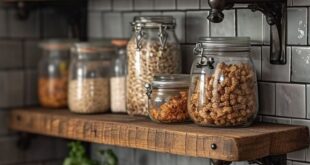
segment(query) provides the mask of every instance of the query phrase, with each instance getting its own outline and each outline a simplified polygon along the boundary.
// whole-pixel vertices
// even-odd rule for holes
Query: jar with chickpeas
[[[139,16],[134,18],[132,25],[134,32],[127,46],[128,66],[128,70],[126,82],[126,108],[129,115],[137,115],[148,116],[148,99],[145,93],[146,93],[145,84],[151,83],[155,74],[166,74],[181,73],[181,59],[180,46],[175,34],[175,19],[171,16]]]
[[[191,84],[189,92],[188,105],[188,111],[191,118],[195,123],[202,126],[221,127],[245,127],[250,125],[255,120],[258,110],[257,78],[253,63],[249,55],[250,53],[250,39],[246,37],[219,37],[215,38],[200,38],[194,49],[194,53],[196,56],[191,69]]]

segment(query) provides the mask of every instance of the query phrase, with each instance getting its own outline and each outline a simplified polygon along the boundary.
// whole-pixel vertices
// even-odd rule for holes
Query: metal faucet
[[[208,16],[208,20],[215,23],[219,23],[223,21],[224,17],[223,10],[229,9],[233,8],[234,4],[248,4],[248,8],[254,11],[260,11],[266,16],[267,22],[271,27],[271,37],[270,62],[273,64],[286,64],[286,49],[287,31],[286,33],[287,25],[287,7],[286,0],[208,0],[211,10]]]

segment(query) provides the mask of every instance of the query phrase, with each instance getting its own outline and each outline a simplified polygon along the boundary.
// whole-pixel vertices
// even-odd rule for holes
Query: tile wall
[[[185,73],[188,73],[193,58],[192,51],[193,47],[199,36],[250,36],[253,44],[252,52],[252,56],[258,75],[260,99],[260,113],[264,121],[279,123],[296,124],[305,125],[310,127],[310,30],[310,18],[309,14],[310,8],[310,0],[288,0],[288,34],[287,51],[288,63],[285,65],[272,65],[269,63],[270,37],[269,39],[270,29],[265,20],[264,16],[258,12],[254,13],[240,5],[232,10],[225,11],[225,20],[219,24],[210,23],[206,19],[209,9],[207,0],[90,0],[89,7],[89,17],[88,32],[90,38],[104,38],[123,37],[128,38],[131,34],[131,29],[129,24],[135,15],[171,15],[175,17],[177,22],[176,32],[182,46],[183,57],[186,61],[183,67]],[[193,165],[208,164],[210,160],[204,159],[196,159],[188,157],[182,157],[164,154],[121,148],[115,148],[120,156],[121,164],[144,165],[163,164],[176,165],[191,164]],[[296,165],[305,165],[310,164],[310,148],[300,151],[288,154],[289,164]],[[93,155],[96,159],[96,149],[101,148],[110,147],[93,144]]]
[[[65,21],[53,11],[49,9],[36,11],[31,14],[28,20],[21,21],[16,19],[15,11],[10,7],[0,3],[0,147],[0,165],[61,165],[64,157],[67,153],[67,142],[64,140],[40,136],[36,136],[33,138],[29,149],[25,150],[20,150],[17,146],[18,137],[17,133],[8,130],[8,113],[11,108],[26,106],[33,106],[37,105],[37,93],[36,89],[37,63],[41,55],[37,45],[40,40],[48,38],[61,37],[66,37],[68,27]],[[56,27],[50,25],[56,25],[54,24],[60,25]]]

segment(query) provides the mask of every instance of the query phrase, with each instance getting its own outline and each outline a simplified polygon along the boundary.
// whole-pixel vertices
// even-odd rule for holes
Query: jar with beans
[[[201,38],[194,49],[194,53],[197,55],[193,63],[191,71],[191,84],[189,92],[188,107],[188,111],[190,116],[195,123],[203,126],[226,127],[242,127],[249,126],[254,121],[258,111],[258,105],[257,82],[256,73],[252,62],[249,56],[250,48],[250,39],[246,37],[233,38],[225,37],[219,38]]]
[[[95,113],[107,112],[110,107],[110,78],[111,59],[116,50],[110,45],[104,44],[97,42],[92,43],[79,43],[75,45],[75,54],[72,58],[70,65],[69,80],[69,92],[68,97],[69,101],[69,107],[72,112],[80,113],[84,114]]]
[[[175,34],[175,19],[170,16],[141,16],[135,17],[132,24],[134,31],[133,35],[129,42],[127,47],[128,65],[127,86],[126,84],[127,112],[131,115],[139,115],[148,116],[148,99],[145,93],[146,93],[145,84],[152,82],[154,74],[166,74],[181,73],[181,59],[180,46]]]
[[[187,108],[187,103],[188,91],[190,79],[189,75],[175,74],[166,74],[162,75],[158,75],[154,76],[154,79],[152,83],[146,85],[147,91],[147,95],[149,99],[149,115],[152,120],[157,122],[164,123],[172,123],[183,122],[189,119]]]
[[[63,108],[67,107],[67,99],[68,73],[68,69],[70,58],[70,48],[73,43],[72,41],[60,40],[51,40],[43,42],[39,45],[43,51],[43,55],[40,60],[38,66],[38,89],[39,101],[41,106],[49,108]]]

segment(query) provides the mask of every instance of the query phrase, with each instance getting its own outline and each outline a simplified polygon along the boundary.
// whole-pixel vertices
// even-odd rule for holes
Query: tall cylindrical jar
[[[43,51],[43,54],[39,62],[38,67],[38,89],[39,101],[41,106],[51,108],[63,108],[67,107],[67,103],[68,69],[70,58],[70,48],[72,45],[72,41],[58,40],[51,40],[43,42],[39,44]]]
[[[155,74],[164,74],[181,73],[181,59],[180,46],[175,34],[175,19],[170,16],[141,16],[135,17],[132,24],[134,32],[132,37],[129,42],[127,47],[128,57],[128,71],[126,91],[127,102],[127,112],[131,115],[141,115],[148,116],[148,99],[145,93],[146,93],[145,84],[151,83]]]
[[[112,75],[110,79],[110,85],[111,105],[111,111],[114,113],[126,113],[126,88],[125,90],[126,86],[127,64],[127,55],[126,48],[128,41],[129,40],[123,39],[114,39],[113,41],[112,39],[112,44],[117,48],[116,52],[116,56],[114,57],[112,61],[113,71]]]
[[[256,72],[252,61],[250,57],[250,39],[245,37],[239,37],[235,38],[231,37],[222,37],[218,38],[200,38],[199,42],[196,45],[194,52],[197,55],[193,63],[191,71],[191,84],[189,93],[188,106],[189,115],[195,123],[203,126],[222,127],[238,127],[249,126],[254,121],[258,111],[258,97]]]
[[[96,113],[105,112],[109,110],[110,106],[110,79],[111,58],[115,52],[115,49],[109,45],[102,44],[98,43],[77,43],[75,50],[75,54],[72,58],[70,65],[69,80],[69,92],[68,96],[69,102],[69,107],[72,112],[88,114],[91,113]]]

